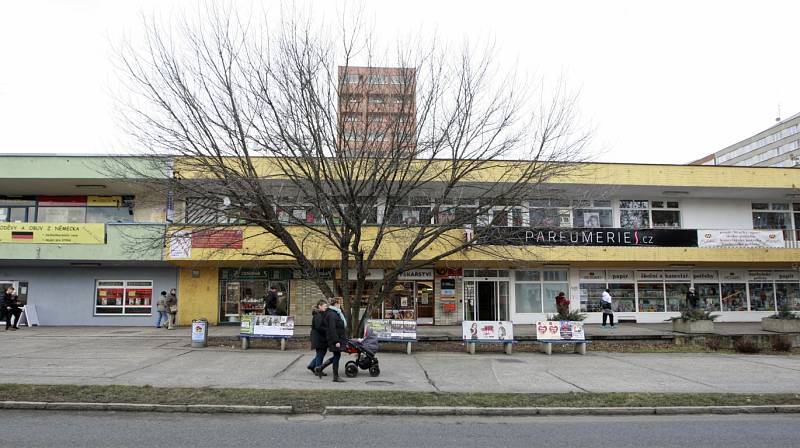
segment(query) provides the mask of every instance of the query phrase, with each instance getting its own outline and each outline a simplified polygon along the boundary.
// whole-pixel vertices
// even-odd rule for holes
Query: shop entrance
[[[284,316],[289,314],[289,280],[292,271],[283,269],[224,269],[220,271],[221,279],[220,318],[219,323],[238,323],[243,315],[262,315],[267,314],[266,306],[269,291],[271,287],[275,287],[277,295],[276,314]]]
[[[496,320],[497,311],[496,282],[477,282],[477,320],[481,320],[485,321],[492,320]]]
[[[465,281],[465,320],[498,321],[509,320],[509,282],[504,280],[496,280],[494,281],[475,281],[473,282]],[[469,296],[474,294],[474,298]]]

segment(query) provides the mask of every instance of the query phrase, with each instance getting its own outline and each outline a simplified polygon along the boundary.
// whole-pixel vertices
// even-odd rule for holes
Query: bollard
[[[206,347],[208,342],[208,320],[204,318],[192,320],[191,347],[194,348],[199,348]]]

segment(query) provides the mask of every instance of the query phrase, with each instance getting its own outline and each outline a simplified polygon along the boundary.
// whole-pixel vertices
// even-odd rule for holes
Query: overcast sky
[[[390,2],[366,2],[365,11],[383,38],[422,29],[437,32],[442,38],[455,42],[468,38],[493,38],[501,54],[499,63],[519,64],[523,70],[554,78],[563,72],[572,87],[581,89],[581,111],[597,129],[594,148],[601,151],[595,160],[613,162],[686,163],[739,141],[774,124],[779,105],[783,119],[800,112],[799,1],[548,1],[481,1],[406,0]],[[113,1],[3,0],[0,9],[0,153],[85,153],[128,152],[114,117],[114,103],[109,92],[114,91],[116,75],[111,60],[111,46],[120,42],[124,34],[136,34],[141,28],[141,14],[169,15],[198,8],[198,1],[138,0]],[[331,11],[334,2],[321,0],[313,4],[315,10]],[[242,8],[251,7],[244,1],[235,3]],[[278,4],[267,1],[268,10]]]

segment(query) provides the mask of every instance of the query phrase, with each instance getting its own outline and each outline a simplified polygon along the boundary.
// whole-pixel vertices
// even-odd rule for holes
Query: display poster
[[[582,322],[576,321],[540,321],[536,323],[537,336],[537,340],[585,340],[585,335]]]
[[[240,328],[240,334],[259,336],[280,338],[293,336],[294,328],[294,316],[251,315],[245,315],[241,317]]]
[[[513,332],[513,323],[509,321],[462,321],[462,339],[466,341],[513,341],[514,337]]]
[[[189,258],[191,257],[192,239],[191,232],[187,230],[183,230],[174,232],[170,239],[169,252],[170,258],[176,259]]]
[[[698,246],[706,248],[781,248],[785,247],[785,244],[782,231],[778,230],[757,230],[738,229],[734,230],[698,230]]]
[[[415,341],[417,337],[416,332],[416,321],[410,320],[376,319],[370,319],[366,321],[366,325],[375,335],[379,341],[392,342],[400,342]]]
[[[207,323],[204,321],[192,321],[192,334],[191,338],[192,342],[204,342],[204,335],[206,328]]]
[[[100,245],[105,244],[105,224],[94,223],[90,224],[75,223],[61,224],[35,223],[0,223],[0,243],[47,244],[89,244]]]
[[[456,279],[451,279],[444,278],[440,280],[440,298],[446,301],[451,300],[455,300],[456,294]]]

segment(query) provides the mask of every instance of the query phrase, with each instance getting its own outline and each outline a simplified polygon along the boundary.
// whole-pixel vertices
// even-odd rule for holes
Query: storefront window
[[[613,310],[616,312],[636,312],[635,297],[635,283],[615,284],[613,283],[609,285],[610,294],[612,295]]]
[[[285,269],[250,268],[232,269],[220,269],[221,284],[220,289],[222,293],[220,304],[220,322],[239,322],[242,315],[263,315],[267,313],[268,294],[271,287],[275,287],[277,296],[276,310],[275,315],[287,316],[289,312],[289,280],[291,276],[291,270]]]
[[[131,280],[99,280],[96,282],[95,305],[95,315],[152,315],[152,291],[153,281]]]
[[[580,308],[581,312],[602,312],[601,303],[602,292],[606,289],[605,283],[580,283]]]
[[[776,295],[778,307],[788,306],[789,310],[800,311],[800,285],[797,283],[776,283]]]
[[[715,283],[698,283],[694,285],[695,291],[698,295],[700,301],[700,305],[707,311],[720,311],[720,293],[719,284]]]
[[[535,199],[530,201],[530,223],[531,227],[542,227],[546,228],[555,227],[571,227],[571,211],[569,201],[553,199]]]
[[[663,283],[638,283],[639,304],[639,312],[664,312],[665,308],[664,289]]]
[[[607,209],[574,209],[574,227],[581,228],[609,228],[613,227],[613,214],[611,208]]]
[[[515,313],[542,313],[542,304],[541,283],[521,283],[517,282],[515,285]]]
[[[746,293],[746,285],[743,283],[722,283],[721,288],[722,296],[721,300],[722,304],[722,311],[747,311],[748,307]]]
[[[86,223],[86,212],[87,210],[85,206],[73,207],[46,207],[38,207],[37,222],[50,223]]]
[[[689,287],[689,283],[668,283],[665,285],[667,304],[667,311],[674,312],[679,312],[686,309],[686,297]]]
[[[749,282],[748,285],[750,292],[750,307],[751,311],[775,311],[774,296],[774,288],[772,282]]]
[[[397,282],[388,295],[384,302],[383,319],[415,320],[414,293],[414,282],[408,281],[406,282]]]
[[[544,312],[547,313],[557,313],[555,302],[555,298],[562,292],[569,297],[569,287],[568,283],[543,282]]]

